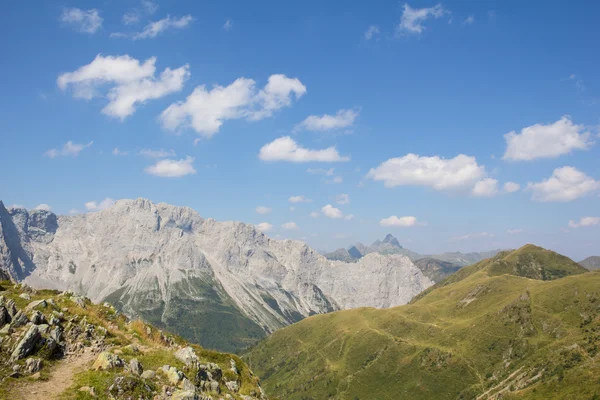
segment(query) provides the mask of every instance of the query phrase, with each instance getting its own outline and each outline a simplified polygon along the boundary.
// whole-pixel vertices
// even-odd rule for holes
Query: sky
[[[7,205],[47,208],[59,214],[96,212],[123,198],[142,198],[195,208],[203,217],[252,223],[271,237],[299,239],[320,250],[331,250],[360,241],[368,244],[390,232],[407,248],[423,253],[514,248],[532,242],[577,259],[600,254],[600,100],[598,3],[557,1],[412,2],[260,1],[60,1],[3,3],[0,7],[0,120],[2,175],[0,198]]]

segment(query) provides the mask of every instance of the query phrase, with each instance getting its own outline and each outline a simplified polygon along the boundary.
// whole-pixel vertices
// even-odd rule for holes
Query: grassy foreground
[[[462,269],[408,305],[383,310],[364,308],[314,316],[276,332],[243,356],[252,369],[259,374],[268,393],[281,399],[348,399],[352,400],[389,399],[600,399],[600,272],[588,272],[568,258],[532,245],[514,251],[501,253],[493,258]]]

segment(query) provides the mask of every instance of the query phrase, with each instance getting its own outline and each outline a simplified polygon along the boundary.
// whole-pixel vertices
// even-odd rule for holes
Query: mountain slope
[[[434,282],[439,282],[443,280],[452,274],[458,271],[462,267],[460,266],[449,262],[438,260],[438,259],[426,257],[426,258],[419,259],[414,262],[415,264],[423,273],[426,276]]]
[[[210,348],[232,351],[249,346],[267,334],[310,315],[361,306],[388,307],[407,303],[415,295],[432,284],[410,260],[402,256],[385,257],[374,253],[352,263],[329,261],[302,242],[270,239],[252,226],[237,222],[221,222],[203,218],[192,209],[139,199],[119,201],[104,211],[72,216],[58,216],[46,211],[30,211],[20,208],[7,209],[0,203],[0,269],[5,269],[12,277],[35,287],[48,287],[85,294],[94,301],[109,301],[129,316],[138,317]]]
[[[532,246],[503,254],[504,262],[490,260],[485,266],[467,267],[470,271],[406,305],[384,310],[361,308],[312,317],[276,332],[247,353],[244,358],[261,377],[269,394],[288,399],[398,399],[498,399],[517,398],[540,399],[557,398],[590,399],[600,394],[598,344],[600,340],[600,273],[582,273],[582,269],[573,269],[573,262],[558,255]],[[553,263],[543,273],[530,267],[561,260],[565,262],[563,267]],[[518,277],[515,273],[543,277],[567,276],[560,279],[547,280]]]
[[[600,269],[600,256],[591,256],[587,258],[578,263],[589,270]]]
[[[59,398],[64,399],[165,399],[164,393],[172,393],[172,399],[188,399],[219,395],[231,399],[266,399],[258,380],[241,359],[233,355],[206,350],[196,345],[190,345],[180,338],[170,335],[140,321],[129,321],[109,305],[95,305],[85,298],[66,292],[61,293],[49,290],[36,290],[23,285],[14,285],[6,280],[0,283],[0,398],[30,400]]]

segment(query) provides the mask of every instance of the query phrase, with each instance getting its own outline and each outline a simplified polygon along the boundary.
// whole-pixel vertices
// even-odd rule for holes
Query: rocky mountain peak
[[[387,234],[382,243],[387,244],[400,248],[402,248],[402,247],[397,239],[391,234]]]

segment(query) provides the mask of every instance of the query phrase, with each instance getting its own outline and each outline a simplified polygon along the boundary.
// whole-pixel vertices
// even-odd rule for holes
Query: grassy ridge
[[[245,358],[253,370],[261,376],[268,393],[286,399],[447,399],[478,399],[517,398],[544,399],[555,398],[592,399],[600,395],[598,346],[600,342],[600,273],[589,273],[567,258],[534,246],[527,246],[510,253],[504,253],[461,270],[409,305],[383,310],[365,308],[315,316],[277,332],[247,353]]]

